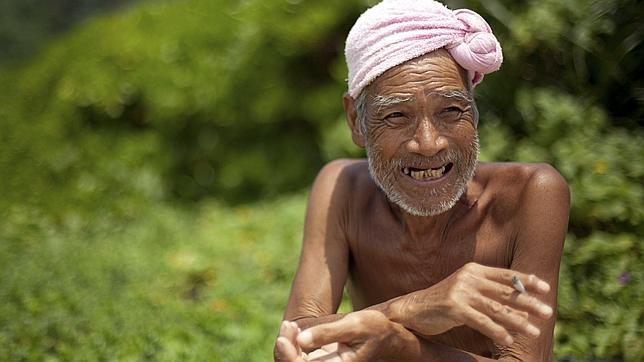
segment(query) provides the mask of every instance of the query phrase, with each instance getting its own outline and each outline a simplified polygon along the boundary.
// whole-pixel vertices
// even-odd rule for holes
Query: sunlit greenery
[[[0,67],[0,239],[0,355],[10,360],[181,360],[268,361],[298,256],[306,189],[323,163],[337,157],[359,157],[363,153],[350,142],[340,102],[346,76],[342,49],[349,27],[371,0],[189,0],[148,2],[97,17],[51,41],[32,57]],[[502,70],[487,77],[475,91],[481,114],[482,159],[552,163],[571,184],[573,203],[560,280],[556,353],[559,360],[613,360],[640,361],[644,359],[644,264],[643,259],[644,211],[643,54],[641,17],[644,5],[634,0],[446,1],[454,8],[465,6],[478,10],[490,23],[503,45],[505,60]]]
[[[106,223],[99,217],[88,220],[92,227],[54,225],[43,215],[16,212],[5,229],[0,247],[0,299],[0,353],[9,360],[44,360],[48,358],[85,361],[102,360],[168,360],[263,361],[268,360],[297,259],[304,199],[302,194],[270,202],[230,208],[211,202],[192,210],[156,205],[142,209],[135,221],[120,224]]]

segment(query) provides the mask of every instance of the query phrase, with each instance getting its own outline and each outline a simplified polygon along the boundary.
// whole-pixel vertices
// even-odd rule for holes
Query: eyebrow
[[[395,95],[391,96],[387,95],[375,95],[372,99],[372,106],[376,109],[376,113],[379,113],[384,108],[412,101],[415,99],[412,95]],[[437,95],[444,98],[454,98],[467,103],[472,103],[473,99],[469,92],[454,89],[456,90],[434,91],[427,94],[430,95]]]
[[[469,92],[465,92],[460,90],[448,90],[444,91],[434,91],[428,94],[431,95],[437,95],[446,98],[455,98],[464,101],[468,103],[472,103],[473,99]]]
[[[376,113],[380,112],[383,108],[392,106],[411,101],[415,98],[412,95],[398,96],[376,95],[372,99],[372,105],[377,109]]]

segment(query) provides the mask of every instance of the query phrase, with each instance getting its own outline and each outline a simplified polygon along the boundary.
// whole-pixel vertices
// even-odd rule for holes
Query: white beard
[[[472,179],[476,170],[479,151],[479,139],[476,132],[470,146],[471,153],[465,154],[450,149],[438,158],[440,163],[453,162],[453,169],[449,172],[456,172],[456,182],[450,185],[445,185],[439,188],[432,188],[424,195],[420,195],[420,198],[412,198],[404,193],[398,186],[396,177],[400,177],[402,168],[406,166],[402,158],[394,158],[389,161],[383,161],[381,153],[377,146],[371,145],[368,139],[365,146],[367,154],[369,170],[372,178],[379,188],[384,192],[388,199],[410,214],[418,216],[431,216],[440,214],[452,208],[467,189],[467,185]],[[417,155],[408,157],[413,159],[422,157]]]

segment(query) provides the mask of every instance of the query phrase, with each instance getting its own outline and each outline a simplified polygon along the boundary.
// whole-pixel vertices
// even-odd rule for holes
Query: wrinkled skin
[[[469,94],[464,72],[445,51],[439,50],[386,71],[367,88],[368,100],[392,98],[405,101],[387,102],[386,106],[367,103],[367,132],[361,133],[354,100],[345,95],[344,104],[354,143],[366,148],[372,165],[363,160],[337,160],[322,168],[309,196],[302,252],[284,319],[296,322],[283,324],[275,346],[276,361],[457,361],[492,360],[547,361],[551,359],[558,270],[568,220],[569,190],[564,180],[552,167],[542,164],[476,163],[476,116],[471,102],[452,94]],[[355,313],[336,314],[346,284]],[[512,287],[512,275],[522,280],[527,292],[521,294]],[[431,175],[422,172],[434,168]]]

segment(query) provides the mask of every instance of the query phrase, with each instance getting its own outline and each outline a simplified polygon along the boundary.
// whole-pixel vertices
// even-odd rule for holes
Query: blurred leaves
[[[0,244],[0,301],[0,355],[11,360],[97,360],[106,359],[129,360],[168,360],[262,361],[270,351],[288,293],[291,277],[297,264],[297,254],[291,251],[299,246],[305,200],[301,194],[250,207],[238,207],[232,210],[217,203],[206,203],[192,211],[169,206],[150,205],[135,223],[116,229],[93,220],[94,228],[88,230],[42,225],[35,229],[31,227],[32,218],[9,220],[17,232],[3,234]]]

